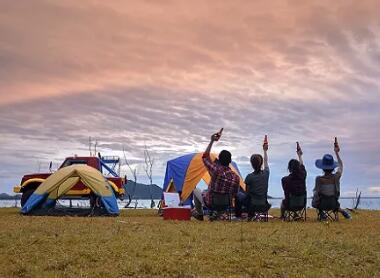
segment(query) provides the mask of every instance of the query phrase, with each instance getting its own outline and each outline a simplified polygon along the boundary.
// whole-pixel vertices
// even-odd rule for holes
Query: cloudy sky
[[[221,127],[225,128],[224,136],[214,150],[229,149],[244,175],[250,172],[248,157],[255,152],[260,152],[264,133],[270,137],[269,154],[271,173],[269,194],[281,197],[280,177],[285,175],[288,159],[295,157],[295,140],[302,143],[308,174],[308,188],[311,193],[315,177],[321,172],[314,167],[314,160],[331,151],[334,135],[340,140],[345,169],[342,185],[342,195],[349,196],[358,188],[366,195],[380,195],[380,66],[380,1],[218,1],[127,1],[123,0],[107,1],[50,1],[36,0],[22,1],[0,0],[0,192],[11,192],[14,185],[18,184],[23,174],[38,171],[46,171],[51,160],[56,164],[71,154],[88,155],[88,136],[98,139],[101,153],[120,155],[124,145],[128,156],[139,170],[139,181],[146,181],[141,163],[145,143],[155,158],[154,181],[161,186],[166,160],[190,152],[201,151],[206,147],[210,134]]]

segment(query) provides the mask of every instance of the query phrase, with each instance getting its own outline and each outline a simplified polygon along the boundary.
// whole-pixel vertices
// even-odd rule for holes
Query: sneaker
[[[209,221],[214,221],[218,220],[218,216],[217,212],[213,211],[209,213]]]
[[[193,216],[196,220],[203,221],[204,219],[203,215],[202,215],[195,211],[192,212],[192,218]]]
[[[349,219],[349,220],[353,218],[351,217],[350,213],[345,210],[342,210],[340,211],[342,215],[343,215],[345,219]]]
[[[320,219],[321,221],[326,220],[327,220],[327,215],[325,213],[321,212],[320,213]]]
[[[238,222],[244,220],[240,217],[233,216],[231,219],[231,221]]]

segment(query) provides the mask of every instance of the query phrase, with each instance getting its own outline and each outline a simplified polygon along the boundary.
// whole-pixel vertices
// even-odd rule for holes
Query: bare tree
[[[358,209],[360,203],[361,195],[361,190],[360,193],[358,187],[355,195],[355,199],[354,199],[355,201],[354,210]],[[359,191],[359,195],[358,193]]]
[[[125,206],[126,208],[129,207],[130,204],[134,195],[136,189],[137,183],[138,168],[137,167],[133,168],[132,167],[130,163],[127,158],[126,152],[124,146],[123,149],[123,154],[125,162],[125,166],[126,164],[133,177],[134,185],[133,192],[130,194],[127,192],[129,196],[129,200],[127,204]]]
[[[96,156],[97,150],[98,141],[96,140],[95,139],[94,150],[94,156]]]
[[[144,169],[147,176],[150,182],[150,186],[151,185],[153,184],[153,174],[154,158],[152,158],[150,153],[148,150],[147,146],[145,144],[144,149],[144,158],[145,164]]]
[[[145,163],[144,168],[146,175],[148,178],[150,183],[149,186],[149,190],[151,198],[151,207],[152,209],[155,205],[155,203],[153,199],[151,190],[153,183],[153,168],[155,160],[152,157],[145,143],[144,148],[144,159]]]
[[[130,163],[127,158],[124,146],[123,149],[123,154],[125,162],[125,163],[127,166],[133,177],[135,185],[136,183],[137,185],[137,173],[138,175],[137,167],[133,168],[135,169],[132,168]]]
[[[90,135],[89,137],[89,148],[90,156],[92,156],[92,140]]]

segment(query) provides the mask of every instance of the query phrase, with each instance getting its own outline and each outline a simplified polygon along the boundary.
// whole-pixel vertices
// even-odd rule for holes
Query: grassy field
[[[188,222],[164,221],[151,210],[125,210],[120,217],[113,218],[101,217],[94,218],[66,217],[34,217],[20,216],[17,209],[0,209],[0,277],[150,277],[154,276],[187,277],[372,277],[380,277],[380,212],[360,211],[353,215],[353,220],[349,221],[343,219],[338,223],[316,223],[314,212],[309,212],[310,218],[307,223],[285,223],[275,219],[268,223],[226,222],[199,222],[195,220]],[[279,214],[275,209],[272,214]]]

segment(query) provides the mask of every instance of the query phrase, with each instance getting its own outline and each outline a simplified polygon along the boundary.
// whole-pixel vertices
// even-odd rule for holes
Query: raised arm
[[[213,145],[213,144],[215,141],[214,135],[212,135],[211,139],[205,151],[206,152],[204,153],[209,155],[211,151],[211,149]]]
[[[343,171],[343,162],[339,154],[340,150],[340,147],[339,146],[335,146],[334,149],[338,163],[338,168],[337,172],[340,172],[342,175]]]
[[[298,159],[301,165],[302,165],[304,164],[302,156],[303,154],[303,152],[298,142],[297,143],[297,151]]]
[[[214,142],[219,140],[220,139],[222,130],[220,132],[216,133],[211,136],[210,142],[207,147],[203,155],[203,160],[204,164],[208,170],[211,176],[216,169],[216,168],[215,164],[211,161],[210,153]]]
[[[264,168],[269,168],[268,161],[268,153],[267,155],[268,147],[268,143],[264,143],[263,145],[264,157]]]

